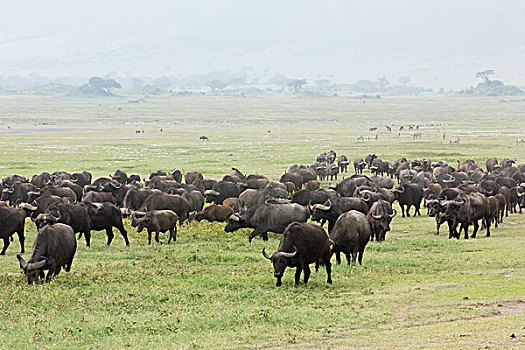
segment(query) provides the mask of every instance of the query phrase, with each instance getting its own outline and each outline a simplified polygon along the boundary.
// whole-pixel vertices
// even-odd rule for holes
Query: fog
[[[409,75],[411,84],[432,87],[461,88],[474,85],[476,71],[494,68],[497,78],[510,84],[525,85],[525,2],[517,0],[499,1],[341,1],[270,0],[262,1],[122,1],[78,1],[52,0],[47,2],[4,1],[0,15],[0,76],[27,75],[35,72],[52,77],[71,75],[92,76],[113,72],[156,76],[165,75],[180,76],[217,70],[237,71],[247,67],[267,76],[279,73],[297,78],[316,79],[324,78],[339,82],[346,82],[384,77],[396,83],[400,76]]]

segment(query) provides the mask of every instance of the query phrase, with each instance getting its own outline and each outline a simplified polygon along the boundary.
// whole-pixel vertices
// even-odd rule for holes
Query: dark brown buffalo
[[[210,205],[203,210],[199,212],[195,215],[195,219],[199,222],[203,220],[206,220],[210,222],[226,222],[234,214],[234,210],[228,206],[222,205]]]
[[[235,197],[231,197],[229,198],[228,198],[223,201],[223,205],[229,207],[236,212],[240,212],[242,207],[241,206],[239,198]]]
[[[21,248],[21,253],[24,253],[24,227],[25,223],[26,213],[24,209],[16,208],[11,208],[5,205],[0,205],[0,239],[3,239],[4,245],[0,255],[4,255],[7,249],[10,244],[10,237],[16,232],[18,236]]]
[[[90,246],[90,219],[88,211],[86,208],[78,204],[54,203],[48,207],[45,213],[38,215],[35,221],[36,225],[39,229],[48,224],[63,223],[72,227],[75,233],[79,232],[86,236],[86,245]]]
[[[304,271],[304,281],[306,285],[310,276],[310,270],[309,265],[315,262],[317,271],[319,265],[325,265],[327,276],[327,283],[332,284],[331,273],[331,261],[330,263],[331,251],[330,242],[326,233],[322,227],[311,223],[306,223],[292,222],[285,230],[277,251],[269,255],[263,249],[262,253],[264,257],[268,259],[272,262],[274,269],[274,275],[277,279],[276,286],[282,286],[281,280],[285,270],[288,267],[296,267],[295,278],[295,284],[299,285],[301,272]]]
[[[144,212],[152,210],[171,210],[175,212],[179,217],[179,225],[182,225],[183,222],[188,219],[189,209],[189,204],[187,200],[181,196],[177,195],[173,195],[157,192],[152,194],[146,199],[141,207],[138,211],[140,212]]]
[[[319,181],[315,180],[311,180],[307,182],[305,188],[306,190],[313,191],[318,190],[320,188],[320,184]]]
[[[334,225],[340,215],[351,210],[356,210],[361,212],[366,215],[368,208],[365,202],[361,199],[352,197],[348,198],[335,197],[329,199],[323,204],[316,204],[310,207],[312,214],[312,220],[317,221],[328,221],[328,232],[331,233]]]
[[[307,208],[298,204],[275,204],[266,202],[257,204],[238,214],[232,215],[224,229],[227,232],[232,232],[242,228],[251,228],[255,229],[249,234],[249,242],[258,235],[262,236],[263,240],[268,240],[268,232],[282,233],[291,222],[306,222],[309,216],[309,212]]]
[[[111,203],[103,202],[105,203],[81,203],[88,211],[90,222],[90,230],[98,231],[105,230],[107,237],[107,245],[110,245],[114,237],[112,229],[116,227],[119,231],[124,239],[126,246],[129,246],[129,242],[127,234],[122,221],[122,215],[120,209]],[[86,238],[87,245],[89,246],[91,236],[91,232]]]
[[[170,232],[168,240],[168,244],[170,244],[172,239],[176,242],[176,235],[177,231],[176,224],[179,216],[171,210],[154,210],[143,213],[134,212],[132,226],[137,227],[137,232],[141,232],[146,227],[148,234],[148,245],[152,244],[151,243],[152,232],[155,232],[155,241],[160,244],[159,235],[160,232]],[[139,214],[143,214],[144,217],[138,218]]]
[[[367,218],[370,225],[372,229],[372,241],[375,235],[376,241],[384,241],[385,239],[386,232],[390,231],[390,224],[396,213],[395,209],[393,210],[391,205],[388,201],[380,200],[374,203],[367,214]]]
[[[68,225],[57,223],[59,224],[46,225],[40,229],[33,244],[33,249],[30,258],[27,262],[22,258],[21,254],[17,255],[20,266],[23,270],[26,277],[26,281],[30,285],[36,281],[39,277],[44,279],[44,270],[48,270],[46,281],[50,281],[53,278],[58,275],[63,266],[66,272],[70,271],[72,263],[77,247],[77,242],[72,228]]]
[[[188,201],[189,205],[189,211],[192,212],[197,212],[202,210],[204,206],[205,202],[205,198],[201,192],[199,191],[191,190],[193,191],[186,192],[181,196],[186,199]]]
[[[50,205],[57,203],[66,203],[65,200],[69,203],[68,200],[61,197],[50,195],[46,195],[40,197],[36,199],[31,203],[21,203],[19,207],[31,213],[30,217],[32,221],[35,221],[39,214],[44,213]]]
[[[195,180],[200,179],[204,179],[202,173],[193,171],[190,171],[184,174],[185,183],[188,184],[192,184]]]
[[[98,203],[108,202],[116,205],[117,203],[117,199],[112,193],[108,192],[100,192],[90,191],[86,193],[83,195],[81,202]]]
[[[336,253],[336,260],[337,264],[341,264],[340,253],[342,253],[346,255],[348,265],[356,263],[356,258],[361,266],[364,250],[372,235],[372,229],[367,218],[363,213],[353,210],[344,213],[338,218],[330,235],[329,239],[333,242],[332,253]]]

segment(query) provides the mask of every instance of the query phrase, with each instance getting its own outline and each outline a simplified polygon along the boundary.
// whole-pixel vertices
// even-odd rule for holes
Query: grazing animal
[[[391,203],[387,201],[383,200],[378,200],[377,202],[373,203],[367,215],[368,223],[369,221],[372,231],[372,240],[375,235],[376,241],[384,241],[385,239],[386,232],[390,231],[390,224],[392,220],[395,216],[397,212],[391,207]]]
[[[132,226],[137,227],[137,232],[141,232],[146,227],[148,234],[148,245],[152,244],[151,243],[152,232],[155,232],[155,241],[160,244],[159,235],[160,232],[170,232],[168,242],[169,245],[172,239],[176,242],[176,234],[177,230],[176,225],[178,219],[179,219],[177,214],[171,210],[153,210],[146,212],[134,212],[133,217]],[[140,219],[136,216],[143,215]]]
[[[27,262],[22,258],[21,254],[17,254],[17,258],[25,274],[27,283],[31,286],[39,277],[44,279],[44,270],[49,270],[45,279],[47,283],[54,277],[58,275],[63,266],[66,272],[70,271],[72,263],[77,247],[77,242],[73,230],[70,226],[59,223],[57,224],[43,226],[39,231],[33,244],[33,249],[30,258]]]
[[[199,223],[202,220],[206,220],[209,222],[225,222],[234,214],[234,210],[228,206],[220,205],[210,205],[200,212],[196,213],[195,218]]]
[[[309,210],[305,207],[298,204],[275,204],[266,202],[258,204],[252,206],[245,211],[239,214],[235,214],[230,217],[227,224],[224,228],[225,232],[232,232],[242,228],[251,228],[255,229],[249,234],[249,243],[255,237],[259,235],[266,241],[268,240],[268,232],[282,233],[291,222],[306,222],[309,216]]]
[[[315,263],[317,272],[319,265],[325,265],[327,276],[327,283],[332,284],[331,273],[331,261],[330,263],[331,251],[330,242],[326,233],[322,227],[311,223],[305,223],[293,222],[287,226],[284,232],[277,251],[271,254],[267,254],[264,248],[262,252],[263,256],[272,262],[274,269],[274,275],[277,279],[276,286],[278,287],[282,285],[281,279],[287,267],[296,267],[295,280],[297,286],[300,282],[300,275],[304,270],[304,283],[307,284],[311,273],[309,265]]]
[[[0,205],[0,238],[4,240],[4,245],[0,255],[4,255],[7,249],[10,244],[10,237],[16,232],[18,236],[21,248],[21,253],[24,253],[24,232],[26,213],[24,209],[16,208],[11,208],[5,205]]]
[[[369,241],[372,234],[372,229],[366,217],[363,213],[353,210],[342,214],[341,213],[334,226],[329,238],[333,242],[332,253],[336,253],[336,259],[337,265],[341,263],[339,252],[346,255],[348,265],[355,263],[357,258],[360,265],[362,264],[362,260],[365,247]]]
[[[449,144],[458,144],[459,142],[459,138],[453,138],[449,140]]]
[[[203,135],[204,136],[200,136],[199,139],[203,141],[209,141],[209,138],[208,137]]]

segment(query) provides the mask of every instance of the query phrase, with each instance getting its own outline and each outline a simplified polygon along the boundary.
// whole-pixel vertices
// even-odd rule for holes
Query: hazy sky
[[[525,85],[525,0],[432,0],[323,1],[295,0],[233,1],[202,0],[180,1],[86,0],[10,1],[4,0],[0,14],[0,75],[39,73],[51,77],[67,75],[103,75],[110,71],[149,75],[181,75],[227,69],[236,71],[248,65],[258,72],[267,74],[282,73],[289,77],[313,79],[327,78],[340,82],[350,82],[360,79],[374,79],[384,76],[395,84],[401,75],[409,75],[413,85],[459,88],[475,84],[474,74],[479,70],[494,69],[497,77],[509,84]]]

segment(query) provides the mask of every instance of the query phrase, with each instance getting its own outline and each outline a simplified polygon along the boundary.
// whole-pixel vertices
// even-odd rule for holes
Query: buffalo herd
[[[409,161],[405,158],[389,161],[381,160],[375,153],[353,160],[354,174],[345,176],[337,183],[328,183],[322,189],[320,181],[333,181],[348,171],[349,158],[331,151],[319,155],[312,165],[293,165],[276,181],[259,174],[245,174],[235,168],[220,178],[206,178],[200,172],[179,170],[151,172],[146,178],[119,170],[112,175],[95,179],[86,171],[71,173],[60,171],[52,173],[45,172],[28,178],[18,174],[6,177],[1,181],[0,236],[4,243],[0,254],[4,254],[17,232],[21,253],[24,253],[24,228],[26,216],[35,223],[38,229],[31,256],[27,262],[18,254],[18,260],[29,284],[44,276],[43,270],[48,270],[46,280],[51,280],[63,267],[69,272],[76,249],[77,239],[83,235],[87,246],[91,245],[91,232],[105,230],[109,246],[114,238],[113,227],[119,231],[126,246],[130,243],[122,220],[131,216],[131,224],[138,232],[147,229],[149,245],[154,232],[156,242],[160,243],[159,232],[169,232],[168,243],[176,240],[177,226],[194,221],[225,222],[224,232],[232,232],[242,228],[250,228],[249,241],[258,236],[268,241],[268,232],[283,234],[277,251],[270,254],[263,250],[263,256],[272,261],[278,287],[286,267],[296,267],[295,283],[303,272],[305,284],[310,276],[309,264],[324,265],[331,283],[330,255],[335,254],[337,264],[341,262],[340,253],[345,254],[348,264],[362,261],[364,250],[369,240],[384,241],[397,211],[391,207],[397,200],[403,217],[420,215],[421,203],[427,210],[427,215],[436,219],[436,236],[442,224],[447,223],[450,238],[469,238],[469,227],[474,226],[470,237],[475,238],[480,228],[490,237],[492,224],[497,227],[509,213],[520,212],[525,205],[525,164],[515,165],[515,160],[506,158],[500,162],[495,158],[488,159],[482,168],[474,160],[458,161],[454,167],[443,161],[432,162],[427,159]],[[371,175],[362,174],[367,167]],[[322,227],[327,222],[327,233]],[[306,223],[309,219],[317,223]]]

